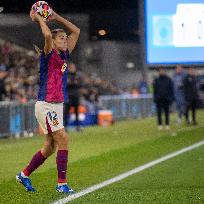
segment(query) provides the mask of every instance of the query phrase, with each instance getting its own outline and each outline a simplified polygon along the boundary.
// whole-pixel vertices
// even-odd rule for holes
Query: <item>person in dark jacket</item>
[[[184,92],[186,103],[186,121],[188,126],[190,123],[189,116],[189,112],[191,108],[192,111],[192,119],[193,125],[195,125],[197,124],[196,119],[196,110],[199,97],[198,94],[197,80],[196,79],[195,70],[193,68],[189,68],[188,73],[188,74],[184,79],[184,83],[183,81],[184,87]]]
[[[77,73],[76,65],[72,63],[70,63],[69,66],[68,84],[68,96],[69,100],[67,104],[66,102],[64,105],[64,126],[67,127],[68,125],[69,119],[68,115],[69,117],[70,108],[73,106],[76,119],[76,130],[78,131],[82,130],[80,129],[79,118],[78,106],[79,108],[80,91],[81,85],[79,77]]]
[[[172,80],[166,75],[166,70],[162,67],[160,67],[159,70],[159,77],[156,78],[153,83],[154,102],[156,103],[157,114],[158,124],[158,128],[160,131],[163,127],[162,126],[162,113],[164,110],[165,118],[165,123],[167,131],[169,128],[169,112],[170,106],[172,103],[174,99],[174,89]]]

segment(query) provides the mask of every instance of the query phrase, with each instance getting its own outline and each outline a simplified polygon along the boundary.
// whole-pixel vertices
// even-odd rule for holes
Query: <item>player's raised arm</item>
[[[52,36],[51,32],[49,28],[45,22],[39,14],[35,13],[30,15],[33,21],[37,22],[37,24],[38,22],[42,31],[42,33],[45,39],[44,51],[45,55],[49,54],[52,50]]]
[[[64,25],[66,29],[70,34],[71,35],[69,35],[67,40],[69,53],[71,53],[75,47],[79,37],[80,33],[80,29],[75,25],[69,21],[59,15],[55,12],[53,10],[53,14],[52,18],[56,20],[59,23]]]

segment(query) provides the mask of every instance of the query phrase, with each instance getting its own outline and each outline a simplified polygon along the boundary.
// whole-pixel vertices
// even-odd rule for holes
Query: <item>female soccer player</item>
[[[67,185],[66,171],[67,173],[68,151],[68,139],[63,126],[63,103],[67,101],[68,94],[67,93],[67,86],[68,64],[69,55],[75,47],[79,37],[80,29],[53,11],[52,19],[63,25],[70,34],[68,37],[63,29],[58,29],[51,31],[40,15],[36,13],[31,15],[32,20],[38,23],[42,31],[42,33],[45,39],[45,45],[40,57],[40,78],[38,100],[35,105],[35,112],[37,120],[45,135],[45,141],[42,149],[35,154],[26,168],[19,173],[16,177],[17,181],[23,184],[27,191],[34,192],[35,190],[32,186],[31,181],[29,178],[32,172],[36,170],[39,166],[43,164],[45,160],[55,152],[57,147],[57,153],[56,160],[58,175],[58,184],[56,187],[56,191],[64,193],[71,193],[75,192]]]

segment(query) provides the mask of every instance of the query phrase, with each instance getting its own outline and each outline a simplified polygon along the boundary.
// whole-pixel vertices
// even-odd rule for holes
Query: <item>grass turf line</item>
[[[70,185],[78,191],[94,184],[101,182],[114,176],[136,167],[168,153],[189,145],[202,138],[203,138],[203,132],[204,128],[199,128],[198,130],[190,131],[179,134],[179,138],[166,136],[161,138],[155,139],[125,148],[108,152],[101,155],[78,161],[70,164]],[[35,174],[32,176],[33,180],[33,184],[37,187],[38,192],[34,194],[29,194],[25,192],[23,188],[18,186],[15,183],[14,179],[7,181],[0,185],[1,199],[0,203],[9,203],[10,200],[13,203],[47,203],[52,201],[64,197],[54,192],[56,173],[56,169],[51,169],[46,172]],[[7,195],[8,189],[11,194]],[[191,135],[194,133],[194,136]],[[6,188],[2,187],[6,186]]]
[[[168,137],[172,132],[158,132],[155,128],[155,124],[154,119],[145,119],[147,120],[120,122],[108,129],[104,129],[99,127],[89,128],[81,134],[74,134],[71,138],[71,150],[69,171],[70,185],[78,191],[94,184],[98,183],[150,161],[166,154],[190,145],[204,138],[203,132],[203,128],[192,127],[186,128],[183,133],[181,127],[178,131],[178,137]],[[24,191],[23,187],[16,185],[14,178],[15,174],[28,162],[32,155],[37,149],[41,147],[42,142],[42,138],[35,137],[30,139],[12,140],[0,140],[0,156],[1,160],[0,177],[0,203],[47,203],[63,197],[56,193],[54,189],[56,182],[56,174],[54,158],[49,159],[44,166],[31,177],[34,185],[38,191],[36,194],[29,194]],[[204,115],[201,113],[198,118],[203,121]],[[176,127],[172,127],[172,131],[176,131]]]
[[[149,203],[158,204],[162,203],[175,204],[200,204],[204,203],[204,173],[203,169],[204,165],[204,147],[199,148],[191,151],[160,164],[151,169],[141,172],[126,179],[117,183],[111,185],[73,201],[69,202],[71,204],[89,204],[87,203],[96,204],[118,204],[127,203],[132,204],[136,203],[143,204]]]

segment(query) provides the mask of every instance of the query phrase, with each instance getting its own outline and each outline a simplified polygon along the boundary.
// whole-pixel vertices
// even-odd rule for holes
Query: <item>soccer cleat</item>
[[[57,184],[56,189],[56,191],[60,193],[72,194],[75,193],[73,189],[72,189],[66,184],[59,186]]]
[[[21,175],[21,173],[20,173],[16,175],[16,178],[17,182],[21,183],[25,188],[28,192],[35,192],[35,190],[32,186],[31,181],[29,178],[26,178]]]

